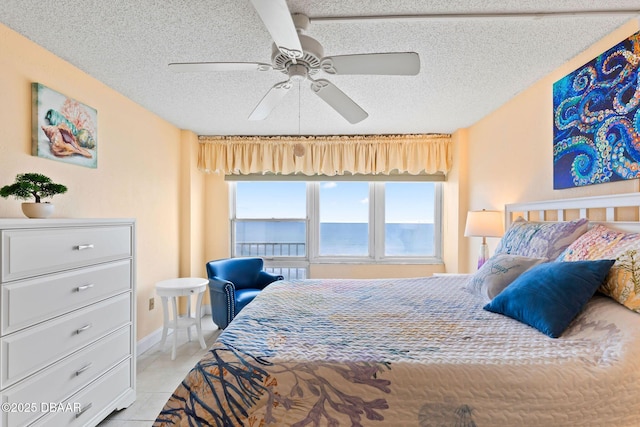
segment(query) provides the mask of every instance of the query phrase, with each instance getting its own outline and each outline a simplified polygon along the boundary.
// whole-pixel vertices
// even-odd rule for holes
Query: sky
[[[306,218],[306,182],[246,182],[236,182],[237,218]],[[369,198],[368,182],[331,181],[320,183],[320,222],[368,222]],[[385,195],[385,217],[387,223],[433,223],[434,184],[430,183],[407,183],[393,182],[386,184]]]

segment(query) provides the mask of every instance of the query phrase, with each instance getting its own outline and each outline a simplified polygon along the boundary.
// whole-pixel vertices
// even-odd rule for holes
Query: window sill
[[[409,258],[389,258],[377,259],[358,257],[317,257],[309,260],[309,264],[374,264],[378,265],[382,264],[387,265],[444,265],[442,258],[431,257]]]

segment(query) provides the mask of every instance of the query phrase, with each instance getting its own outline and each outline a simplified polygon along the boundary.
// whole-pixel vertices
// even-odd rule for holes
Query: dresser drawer
[[[62,402],[97,378],[113,366],[129,357],[132,351],[131,346],[131,327],[124,327],[80,351],[20,383],[8,389],[2,393],[2,402],[16,405],[33,404],[28,407],[36,411],[2,413],[4,426],[23,426],[46,414],[48,409],[40,403],[53,402]],[[55,387],[42,387],[46,385],[55,385]]]
[[[61,426],[69,427],[95,425],[99,422],[116,408],[116,401],[126,394],[133,392],[133,385],[131,381],[131,362],[126,360],[84,389],[63,402],[64,406],[71,408],[78,407],[80,411],[60,411],[41,418],[33,425],[38,427]],[[101,412],[107,412],[101,416]]]
[[[66,269],[130,257],[132,253],[132,229],[128,226],[104,226],[102,227],[75,227],[60,229],[59,228],[6,230],[2,232],[2,258],[1,273],[3,282],[50,273]]]
[[[132,275],[131,260],[126,260],[113,262],[32,279],[10,282],[2,286],[2,298],[1,333],[4,335],[63,314],[82,307],[86,305],[131,289],[132,285]]]
[[[3,362],[0,380],[2,389],[85,346],[105,335],[131,322],[131,293],[126,293],[73,312],[50,321],[6,336],[2,338],[1,358]]]
[[[103,418],[116,408],[116,401],[126,393],[132,393],[133,387],[131,380],[131,360],[122,363],[78,393],[63,402],[63,406],[81,408],[78,412],[72,410],[53,413],[40,419],[34,426],[61,426],[70,427],[90,425],[95,425]],[[101,416],[101,412],[107,412]]]

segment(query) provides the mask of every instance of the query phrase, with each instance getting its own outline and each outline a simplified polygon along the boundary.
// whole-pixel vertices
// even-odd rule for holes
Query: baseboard
[[[150,334],[137,341],[136,346],[136,355],[140,355],[148,350],[161,341],[163,328],[161,327]]]
[[[136,355],[139,355],[145,352],[155,345],[160,343],[162,336],[162,332],[163,328],[161,327],[136,342]],[[204,306],[204,304],[201,308],[201,316],[203,317],[211,314],[211,307],[208,305]],[[174,332],[171,328],[168,332],[168,338]]]

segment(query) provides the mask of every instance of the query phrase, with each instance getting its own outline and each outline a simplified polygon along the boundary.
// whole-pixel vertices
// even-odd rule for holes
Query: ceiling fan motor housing
[[[291,64],[288,68],[288,74],[291,81],[302,81],[306,79],[308,75],[308,69],[305,65],[299,64]]]
[[[321,60],[324,56],[324,51],[321,44],[313,38],[300,33],[299,35],[300,42],[303,50],[303,57],[296,60],[296,64],[305,66],[308,70],[308,75],[315,75],[319,70]],[[291,58],[281,52],[275,44],[272,45],[272,63],[275,69],[280,70],[285,74],[289,74],[288,68],[294,64]]]

